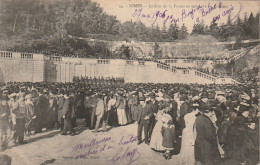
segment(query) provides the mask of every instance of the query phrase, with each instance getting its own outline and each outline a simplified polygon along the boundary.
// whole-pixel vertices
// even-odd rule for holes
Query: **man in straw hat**
[[[26,110],[26,106],[24,100],[24,93],[20,93],[18,97],[17,104],[15,105],[13,113],[15,113],[16,117],[16,122],[15,131],[13,137],[15,144],[18,137],[18,142],[22,144],[24,143],[24,138],[25,126]]]
[[[36,118],[35,113],[34,106],[31,100],[32,99],[32,95],[30,94],[29,94],[25,96],[25,100],[26,112],[26,126],[28,133],[29,136],[31,134],[31,130],[33,126],[33,122],[34,124],[33,120]]]

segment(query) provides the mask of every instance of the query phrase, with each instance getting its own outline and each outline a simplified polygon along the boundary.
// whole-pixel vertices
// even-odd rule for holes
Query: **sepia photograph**
[[[181,0],[15,0],[0,0],[0,165],[260,165],[259,126],[260,111],[259,86],[260,75],[259,70],[259,28],[260,1],[248,0],[203,0],[199,1]]]

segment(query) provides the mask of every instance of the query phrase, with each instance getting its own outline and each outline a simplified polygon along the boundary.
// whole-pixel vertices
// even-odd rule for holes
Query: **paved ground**
[[[172,160],[165,160],[161,153],[154,152],[149,146],[143,143],[141,145],[137,145],[137,141],[136,137],[137,131],[137,124],[133,124],[110,129],[108,132],[101,132],[95,133],[82,127],[79,127],[79,134],[75,136],[65,136],[59,135],[59,131],[55,130],[51,131],[47,131],[40,134],[32,135],[30,138],[26,137],[27,144],[21,145],[14,145],[10,144],[9,148],[2,153],[11,156],[13,165],[28,165],[51,164],[63,165],[66,164],[70,165],[72,164],[83,165],[88,164],[99,165],[103,164],[114,165],[140,165],[152,164],[156,165],[158,164],[173,165],[178,164],[178,157],[174,156]],[[237,162],[226,161],[221,164],[237,164]]]

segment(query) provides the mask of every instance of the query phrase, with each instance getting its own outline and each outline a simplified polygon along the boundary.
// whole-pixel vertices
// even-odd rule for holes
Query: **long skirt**
[[[118,123],[119,125],[123,125],[127,124],[127,119],[125,109],[117,109]]]
[[[132,119],[135,121],[137,121],[138,115],[138,109],[136,105],[132,105],[131,110],[132,115]]]
[[[163,137],[161,133],[162,125],[162,123],[161,122],[157,122],[155,125],[154,129],[153,130],[151,138],[150,145],[151,148],[156,150],[157,151],[164,151],[165,149],[162,145]]]
[[[178,164],[187,165],[194,165],[196,162],[194,152],[194,142],[195,144],[194,138],[193,131],[192,127],[187,127],[189,128],[184,128],[182,134],[181,148],[178,161]]]

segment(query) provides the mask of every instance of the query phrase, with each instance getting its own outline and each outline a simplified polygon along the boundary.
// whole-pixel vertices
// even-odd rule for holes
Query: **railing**
[[[143,61],[139,61],[139,65],[145,65],[145,62]]]
[[[252,47],[248,49],[246,49],[241,52],[237,55],[236,55],[228,60],[230,61],[233,60],[231,59],[236,60],[250,53],[251,53],[252,50],[254,54],[254,51],[259,51],[259,45],[253,48]]]
[[[56,56],[50,56],[50,61],[62,61],[62,57]]]
[[[110,64],[110,60],[104,59],[98,59],[97,62],[97,64]]]
[[[21,59],[33,59],[33,54],[31,53],[21,53]]]
[[[157,68],[163,69],[169,71],[170,70],[170,66],[167,66],[169,65],[157,63]]]
[[[126,60],[126,64],[129,65],[133,65],[133,60]]]
[[[0,57],[3,58],[12,58],[13,57],[13,53],[11,52],[0,52]]]
[[[212,76],[202,72],[195,70],[195,75],[196,75],[203,78],[210,80],[214,82],[216,82],[217,77]]]
[[[189,74],[190,72],[189,73],[190,68],[180,68],[172,66],[170,68],[170,66],[166,64],[159,63],[155,62],[157,63],[157,68],[158,68],[169,71],[175,73],[177,73],[178,68],[180,70],[182,70],[182,74]]]

